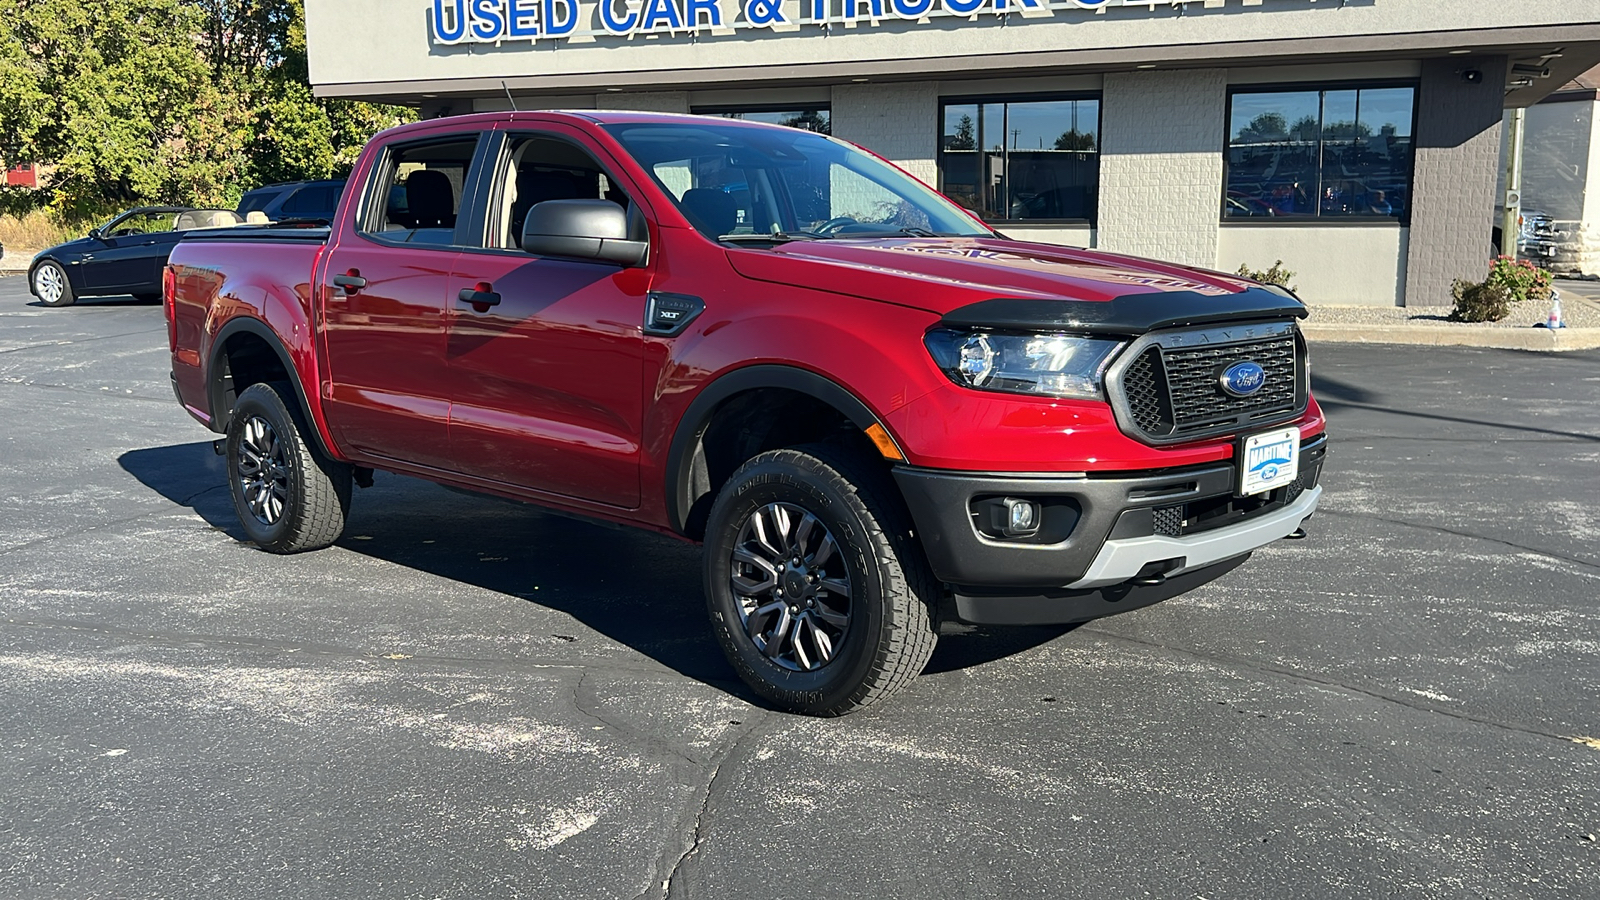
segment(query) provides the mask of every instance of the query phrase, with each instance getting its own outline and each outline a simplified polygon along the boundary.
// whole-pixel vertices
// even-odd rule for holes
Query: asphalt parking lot
[[[172,401],[160,307],[105,300],[54,311],[29,304],[21,278],[0,281],[0,898],[435,897],[1594,897],[1600,871],[1600,351],[1557,355],[1447,348],[1318,346],[1313,363],[1335,440],[1309,540],[1272,546],[1225,578],[1181,599],[1074,629],[1029,629],[944,637],[928,673],[892,703],[840,720],[808,720],[752,706],[706,627],[696,548],[659,537],[599,527],[390,475],[358,494],[347,537],[329,551],[283,559],[241,546],[212,437]]]

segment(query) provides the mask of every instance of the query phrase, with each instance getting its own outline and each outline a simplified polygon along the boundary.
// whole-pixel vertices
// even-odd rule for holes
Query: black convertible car
[[[182,207],[140,207],[124,212],[85,237],[46,250],[35,257],[29,272],[30,291],[43,305],[58,307],[72,305],[79,296],[130,295],[153,302],[161,298],[162,273],[171,251],[186,231],[204,228],[231,227],[242,223],[239,215],[231,210],[201,209]]]

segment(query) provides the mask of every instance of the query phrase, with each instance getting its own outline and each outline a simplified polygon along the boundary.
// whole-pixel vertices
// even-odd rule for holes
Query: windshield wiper
[[[781,243],[793,241],[827,240],[832,236],[805,231],[795,231],[791,232],[759,233],[747,233],[725,234],[718,237],[719,241],[734,243]]]

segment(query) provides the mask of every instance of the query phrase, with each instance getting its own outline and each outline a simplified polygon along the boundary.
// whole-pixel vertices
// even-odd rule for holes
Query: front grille
[[[1124,379],[1129,408],[1133,419],[1140,429],[1152,434],[1170,433],[1172,426],[1172,406],[1166,386],[1166,374],[1160,349],[1152,347],[1139,355],[1130,365]]]
[[[1125,431],[1153,443],[1168,443],[1227,433],[1288,418],[1306,404],[1302,351],[1296,334],[1290,331],[1261,339],[1214,346],[1171,346],[1157,339],[1128,362],[1113,385],[1113,398],[1121,401],[1118,410]],[[1221,375],[1230,365],[1245,361],[1255,362],[1264,369],[1265,383],[1257,393],[1238,398],[1222,390]]]

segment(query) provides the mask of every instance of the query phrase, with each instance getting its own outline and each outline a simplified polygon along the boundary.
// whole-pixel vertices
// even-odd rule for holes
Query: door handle
[[[331,279],[333,285],[342,289],[348,294],[352,294],[367,286],[367,280],[359,275],[352,271],[350,274],[336,275]]]
[[[487,283],[480,283],[475,287],[462,289],[458,296],[460,302],[472,305],[477,312],[487,312],[489,307],[499,305],[501,301],[501,296],[492,290],[492,286]]]

